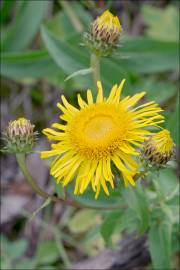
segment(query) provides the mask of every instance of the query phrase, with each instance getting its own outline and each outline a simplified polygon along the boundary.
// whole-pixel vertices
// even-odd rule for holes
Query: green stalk
[[[93,76],[93,81],[96,87],[97,87],[97,81],[100,80],[100,60],[98,56],[96,54],[92,53],[91,56],[91,67],[93,70],[93,74],[92,72]]]
[[[16,158],[20,168],[22,171],[28,182],[34,191],[42,197],[46,199],[49,197],[50,197],[50,195],[42,190],[37,184],[36,182],[30,174],[26,164],[25,158],[25,154],[16,154]]]

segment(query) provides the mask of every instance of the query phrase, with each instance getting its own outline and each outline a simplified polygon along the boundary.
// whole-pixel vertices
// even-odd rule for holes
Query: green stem
[[[96,87],[97,87],[97,81],[100,80],[100,63],[99,58],[96,54],[92,53],[91,56],[91,66],[93,70],[93,81]]]
[[[25,159],[25,155],[23,154],[16,154],[16,158],[20,168],[22,171],[28,182],[34,191],[42,197],[44,197],[46,200],[50,195],[42,190],[37,184],[30,174],[27,167]]]
[[[76,30],[78,32],[82,32],[83,30],[83,26],[78,17],[74,11],[72,7],[67,0],[65,1],[62,0],[60,1],[59,2],[63,8],[65,12],[69,18],[72,24]]]

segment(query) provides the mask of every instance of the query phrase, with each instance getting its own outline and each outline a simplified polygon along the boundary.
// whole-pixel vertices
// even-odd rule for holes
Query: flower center
[[[116,109],[112,106],[108,104],[96,104],[95,106],[93,105],[80,111],[69,126],[69,136],[71,144],[73,144],[76,149],[77,150],[87,157],[92,158],[100,158],[108,156],[110,154],[114,154],[115,151],[118,150],[124,138],[125,140],[128,121],[127,117],[127,113],[121,110],[120,108]]]
[[[89,139],[93,141],[101,140],[106,138],[113,129],[114,127],[115,129],[115,125],[110,117],[101,115],[100,116],[92,117],[94,118],[90,119],[86,126],[84,131],[84,135]]]

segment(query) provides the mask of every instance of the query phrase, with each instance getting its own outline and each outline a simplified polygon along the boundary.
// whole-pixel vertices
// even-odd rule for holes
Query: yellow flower
[[[172,139],[170,135],[170,133],[167,129],[163,129],[163,130],[155,134],[153,134],[145,144],[144,149],[144,157],[149,161],[154,164],[159,165],[166,164],[171,158],[173,154],[174,144]]]
[[[129,183],[135,185],[133,178],[137,171],[138,165],[133,156],[139,155],[136,147],[141,145],[147,135],[151,134],[149,131],[144,129],[150,126],[157,126],[157,124],[164,121],[159,113],[161,110],[154,101],[150,102],[134,107],[137,102],[145,95],[145,91],[130,97],[121,98],[121,93],[125,80],[121,81],[120,85],[114,85],[112,88],[108,98],[103,97],[103,89],[100,81],[97,82],[98,90],[96,101],[94,101],[91,90],[87,89],[87,102],[84,101],[78,93],[78,99],[79,109],[69,104],[65,97],[62,96],[63,106],[59,102],[57,106],[64,113],[59,117],[67,123],[65,124],[55,123],[51,126],[61,131],[57,131],[47,128],[42,131],[50,140],[58,142],[51,145],[51,150],[42,152],[40,157],[45,158],[53,156],[55,157],[51,164],[51,168],[50,172],[56,179],[58,183],[62,181],[64,187],[76,177],[74,194],[83,193],[90,183],[97,198],[99,194],[101,185],[107,195],[109,195],[109,183],[114,189],[114,176],[111,169],[112,161],[121,174],[126,187]]]
[[[113,44],[117,43],[118,40],[121,32],[122,32],[122,28],[119,20],[117,16],[114,16],[111,12],[107,10],[93,22],[91,29],[92,36],[96,38],[95,39],[103,41],[108,44]]]

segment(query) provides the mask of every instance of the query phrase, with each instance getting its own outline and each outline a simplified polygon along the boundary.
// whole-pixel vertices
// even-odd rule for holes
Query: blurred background
[[[147,91],[147,100],[155,100],[165,110],[164,114],[167,120],[164,126],[170,130],[178,151],[179,121],[178,113],[179,51],[179,1],[169,0],[148,1],[110,0],[49,1],[45,0],[3,0],[0,5],[1,41],[1,129],[3,130],[9,121],[23,116],[32,121],[35,125],[40,134],[36,150],[48,149],[49,145],[46,140],[41,134],[41,130],[58,120],[59,111],[56,106],[63,92],[71,103],[76,104],[76,94],[90,88],[95,92],[91,74],[77,76],[65,81],[67,77],[77,70],[89,67],[90,56],[86,48],[82,46],[82,33],[89,30],[90,23],[107,8],[120,19],[124,32],[120,42],[120,47],[116,50],[114,57],[101,59],[101,76],[105,94],[108,94],[113,84],[118,83],[121,79],[126,78],[126,84],[123,91],[124,95],[134,94],[138,91]],[[151,261],[146,243],[146,237],[140,239],[137,244],[134,239],[136,227],[131,224],[128,217],[124,217],[122,225],[115,228],[113,235],[110,228],[116,219],[116,215],[108,217],[106,212],[90,209],[79,210],[72,207],[59,204],[51,204],[29,220],[28,216],[43,203],[43,199],[35,195],[24,178],[13,155],[1,154],[1,269],[62,269],[67,268],[71,265],[72,269],[98,269],[96,265],[106,265],[107,269],[132,269],[136,266],[142,269],[151,269]],[[40,160],[37,154],[28,155],[28,163],[31,173],[43,189],[51,192],[55,185],[49,175],[47,163]],[[121,264],[121,268],[112,268],[111,261],[116,264],[116,249],[119,242],[126,251],[122,255],[126,264]],[[177,182],[178,169],[167,171],[161,176],[168,190],[170,181]],[[176,247],[172,256],[173,269],[178,269],[178,248]],[[146,252],[136,255],[138,264],[134,265],[134,250],[138,247]],[[126,237],[123,243],[124,234],[131,233],[131,238]],[[138,245],[129,248],[134,242]]]

